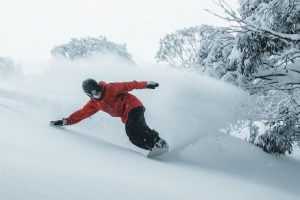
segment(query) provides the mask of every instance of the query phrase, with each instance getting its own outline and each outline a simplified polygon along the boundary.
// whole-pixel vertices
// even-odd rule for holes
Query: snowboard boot
[[[157,148],[165,148],[169,149],[169,146],[165,140],[159,137],[158,138],[158,139],[155,143],[152,149]]]

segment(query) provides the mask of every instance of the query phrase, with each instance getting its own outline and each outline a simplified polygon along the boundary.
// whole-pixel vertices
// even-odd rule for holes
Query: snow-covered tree
[[[255,144],[261,147],[266,151],[270,153],[278,153],[280,154],[291,153],[293,148],[293,144],[298,144],[299,147],[300,137],[300,89],[294,89],[289,91],[287,90],[270,90],[265,93],[267,94],[260,93],[255,96],[256,101],[256,108],[253,108],[258,111],[256,116],[259,121],[264,120],[266,128],[266,132],[258,137],[253,140]]]
[[[164,38],[160,40],[160,46],[159,50],[156,55],[156,60],[159,62],[166,62],[176,67],[189,68],[196,64],[197,55],[203,33],[208,26],[197,27],[185,28],[181,30],[177,30],[175,33],[167,34]]]
[[[0,57],[0,79],[5,80],[13,78],[17,78],[21,76],[22,74],[22,70],[20,65],[15,63],[11,58],[5,57]]]
[[[84,58],[92,55],[101,54],[109,54],[119,56],[129,60],[133,59],[132,58],[131,54],[128,53],[127,49],[125,44],[122,45],[114,43],[110,41],[109,41],[104,37],[100,36],[95,38],[91,37],[81,38],[72,38],[70,42],[69,43],[57,46],[51,50],[52,55],[56,57],[61,56],[65,58],[73,60],[73,59]]]
[[[239,85],[253,94],[257,95],[257,102],[263,99],[265,100],[263,106],[270,109],[262,111],[260,120],[267,121],[269,128],[266,133],[258,137],[255,143],[263,148],[266,152],[283,154],[292,152],[292,145],[299,142],[299,126],[300,122],[298,109],[300,106],[297,93],[300,86],[300,60],[300,0],[239,0],[240,7],[239,10],[240,17],[232,10],[224,0],[220,0],[216,3],[225,10],[227,17],[218,16],[235,24],[227,29],[237,33],[234,47],[230,59],[230,65],[232,69],[236,69],[236,77],[244,82]]]
[[[221,28],[211,27],[212,28],[205,31],[206,35],[202,39],[198,51],[197,56],[198,62],[207,75],[220,79],[229,71],[230,74],[231,70],[229,67],[229,60],[228,58],[231,53],[233,47],[234,41],[234,36],[228,33]]]
[[[237,33],[236,41],[233,52],[231,56],[231,67],[237,69],[240,75],[249,80],[252,81],[259,72],[261,70],[276,69],[280,66],[285,65],[294,60],[300,57],[300,35],[298,34],[300,31],[300,2],[293,0],[239,0],[240,6],[239,12],[242,17],[238,17],[236,13],[228,6],[224,0],[219,0],[219,5],[224,9],[228,16],[225,19],[229,21],[234,22],[239,25],[232,26],[229,30]]]
[[[160,48],[156,55],[156,60],[159,62],[166,62],[176,67],[181,68],[195,68],[206,73],[207,74],[214,77],[219,78],[223,77],[227,71],[227,67],[229,62],[228,57],[230,55],[233,45],[234,39],[233,35],[227,33],[223,29],[207,25],[198,26],[182,29],[170,34],[167,34],[164,38],[160,40]]]

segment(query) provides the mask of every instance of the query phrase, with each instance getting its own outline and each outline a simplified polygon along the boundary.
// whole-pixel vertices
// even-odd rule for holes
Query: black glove
[[[147,88],[152,89],[154,89],[159,86],[159,84],[153,81],[147,81]]]
[[[61,126],[59,127],[66,125],[67,125],[67,121],[64,119],[60,120],[54,121],[50,121],[50,125],[53,126]]]

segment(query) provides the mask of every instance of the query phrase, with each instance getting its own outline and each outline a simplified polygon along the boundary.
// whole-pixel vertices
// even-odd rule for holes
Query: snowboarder
[[[98,82],[90,78],[83,81],[82,87],[85,93],[91,98],[83,108],[75,112],[68,117],[60,120],[49,122],[53,126],[62,126],[75,124],[101,110],[109,114],[114,117],[120,117],[125,126],[126,133],[132,143],[141,148],[148,150],[159,148],[169,148],[167,142],[161,138],[160,138],[158,133],[147,126],[144,115],[145,108],[140,100],[135,96],[127,92],[134,90],[135,89],[154,89],[160,85],[158,83],[151,81],[138,82],[136,81],[128,82],[106,83],[103,81]]]

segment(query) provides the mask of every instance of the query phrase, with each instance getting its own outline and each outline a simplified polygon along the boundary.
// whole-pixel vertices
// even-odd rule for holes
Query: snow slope
[[[136,66],[121,60],[105,57],[76,62],[58,61],[50,61],[40,66],[46,71],[43,75],[13,83],[1,83],[0,98],[0,200],[31,199],[113,199],[145,199],[264,199],[299,199],[300,161],[298,152],[292,156],[274,156],[265,153],[260,149],[242,140],[221,134],[217,131],[228,123],[247,116],[247,95],[234,87],[212,79],[170,69],[160,66],[147,65],[143,67]],[[82,107],[88,99],[81,91],[81,81],[88,77],[106,81],[153,80],[160,82],[160,87],[155,90],[140,90],[132,92],[139,97],[147,108],[146,117],[149,126],[156,129],[170,144],[171,152],[155,159],[148,159],[141,154],[147,153],[135,147],[128,141],[123,125],[118,118],[112,118],[100,112],[79,124],[62,129],[50,127],[48,121],[65,117]]]

